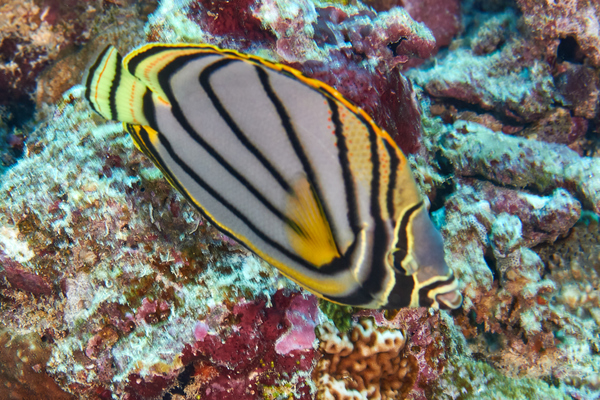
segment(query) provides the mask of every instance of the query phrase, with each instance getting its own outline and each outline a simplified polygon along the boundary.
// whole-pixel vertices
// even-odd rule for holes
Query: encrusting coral
[[[361,319],[349,333],[336,333],[336,329],[332,326],[327,324],[320,325],[318,336],[320,340],[319,348],[325,356],[317,364],[313,373],[319,389],[316,398],[321,400],[330,399],[391,399],[402,398],[412,387],[416,378],[416,361],[410,357],[402,357],[401,353],[406,341],[405,337],[400,330],[391,330],[377,327],[371,319]]]

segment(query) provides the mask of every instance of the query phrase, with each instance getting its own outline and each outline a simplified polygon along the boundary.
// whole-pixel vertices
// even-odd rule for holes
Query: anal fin
[[[320,202],[313,188],[304,175],[292,185],[293,193],[289,195],[285,214],[291,219],[287,227],[288,238],[293,249],[304,259],[317,267],[328,264],[336,258],[340,257],[330,226]]]

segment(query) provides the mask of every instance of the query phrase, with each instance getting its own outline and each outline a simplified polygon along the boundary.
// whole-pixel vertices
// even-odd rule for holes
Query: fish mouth
[[[441,309],[458,309],[462,305],[463,297],[461,293],[456,289],[449,292],[443,293],[436,295],[436,300],[440,306]]]

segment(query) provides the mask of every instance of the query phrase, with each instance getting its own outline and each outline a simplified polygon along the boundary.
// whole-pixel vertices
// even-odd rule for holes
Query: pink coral
[[[316,338],[314,331],[317,321],[317,299],[313,295],[306,298],[302,296],[295,296],[286,312],[286,318],[290,326],[289,330],[277,340],[275,347],[276,353],[284,355],[296,350],[302,350],[311,349]]]
[[[218,312],[226,319],[208,320],[197,323],[194,329],[194,335],[197,341],[192,347],[188,346],[183,356],[184,364],[190,366],[191,375],[185,389],[189,392],[197,394],[207,399],[218,399],[225,394],[241,399],[255,399],[261,395],[267,386],[275,385],[279,381],[288,381],[292,375],[300,371],[308,371],[312,369],[315,352],[312,346],[316,314],[316,299],[312,295],[306,298],[299,294],[287,297],[279,290],[272,298],[273,307],[266,307],[264,301],[249,302],[235,305],[232,311],[225,314]],[[294,390],[299,398],[308,399],[309,388],[303,377],[297,379]],[[223,326],[222,321],[230,321],[231,327]],[[213,334],[208,331],[217,330],[221,333]]]

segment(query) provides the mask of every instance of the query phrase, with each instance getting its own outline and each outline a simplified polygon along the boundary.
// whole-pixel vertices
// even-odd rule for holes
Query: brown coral
[[[363,319],[348,333],[339,333],[332,325],[326,324],[319,327],[320,350],[324,353],[324,357],[319,361],[313,373],[318,388],[317,399],[394,399],[403,398],[412,387],[415,381],[418,371],[416,361],[413,356],[404,356],[401,352],[406,342],[405,335],[399,330],[393,330],[375,326],[372,319]]]

